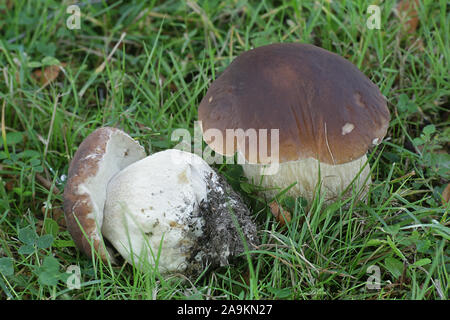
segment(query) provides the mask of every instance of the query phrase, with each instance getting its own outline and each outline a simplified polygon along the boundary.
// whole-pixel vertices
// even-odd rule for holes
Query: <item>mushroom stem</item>
[[[370,173],[370,167],[367,161],[366,154],[358,159],[350,162],[334,165],[319,162],[318,160],[310,158],[302,160],[290,161],[279,164],[278,173],[271,175],[261,175],[261,164],[251,164],[247,163],[243,164],[244,175],[255,184],[267,189],[262,192],[268,199],[273,198],[286,187],[294,184],[285,194],[294,197],[300,195],[307,200],[310,205],[315,195],[320,181],[320,195],[324,197],[324,202],[327,204],[335,201],[348,186],[355,180],[353,186],[348,191],[348,196],[354,190],[362,197],[366,192],[368,187],[371,182]]]

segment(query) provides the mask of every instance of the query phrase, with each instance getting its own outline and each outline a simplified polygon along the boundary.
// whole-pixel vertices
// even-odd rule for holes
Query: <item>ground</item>
[[[72,1],[45,1],[3,0],[0,4],[0,105],[1,109],[0,192],[0,299],[408,299],[448,299],[449,273],[449,207],[441,196],[450,179],[449,76],[449,13],[447,1],[268,1],[82,1],[77,8],[68,8]],[[199,103],[211,82],[241,53],[254,47],[276,42],[297,42],[310,43],[341,55],[353,63],[378,86],[387,99],[392,118],[386,139],[368,155],[373,183],[366,203],[347,200],[325,206],[319,197],[309,204],[300,198],[277,197],[278,205],[291,214],[290,222],[277,220],[270,210],[275,206],[257,196],[256,187],[244,180],[239,165],[215,165],[246,202],[262,228],[260,244],[231,266],[223,267],[189,282],[181,274],[163,278],[157,271],[139,272],[130,265],[106,265],[79,254],[66,228],[62,211],[62,196],[69,163],[81,141],[91,132],[101,126],[118,126],[140,141],[149,153],[176,146],[170,135],[177,128],[193,129]]]

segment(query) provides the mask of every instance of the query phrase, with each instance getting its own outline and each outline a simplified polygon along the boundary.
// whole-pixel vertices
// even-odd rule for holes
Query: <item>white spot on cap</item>
[[[213,97],[211,96],[208,101],[210,104],[213,100]]]
[[[375,138],[374,140],[373,138],[372,144],[374,145],[378,145],[380,141],[380,139],[379,138]]]
[[[353,130],[355,126],[351,123],[346,123],[342,128],[342,135],[345,135],[353,131]]]

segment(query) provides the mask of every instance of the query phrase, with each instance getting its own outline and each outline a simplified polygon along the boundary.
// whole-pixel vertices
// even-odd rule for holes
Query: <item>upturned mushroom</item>
[[[346,197],[354,190],[362,196],[371,182],[369,165],[366,154],[370,147],[380,144],[387,132],[390,116],[385,99],[376,85],[349,61],[338,55],[310,44],[287,43],[263,46],[240,54],[210,86],[198,107],[198,116],[203,132],[203,138],[216,153],[229,156],[236,153],[245,160],[243,164],[244,173],[250,180],[266,189],[263,194],[270,198],[282,190],[292,185],[287,194],[296,197],[301,196],[311,201],[314,197],[318,185],[326,203],[332,202],[347,189]],[[258,136],[252,146],[249,135],[237,136],[237,130],[246,133],[250,130],[266,130],[268,136],[264,141]],[[279,165],[275,174],[266,175],[262,169],[275,162]],[[278,129],[279,139],[277,145],[272,145],[271,132]],[[263,157],[261,153],[262,146],[276,157]],[[207,133],[212,129],[221,133],[222,139]],[[257,150],[258,154],[252,158],[249,150]]]
[[[162,151],[146,157],[144,148],[126,133],[118,129],[106,127],[95,130],[83,141],[76,152],[69,168],[67,184],[64,191],[64,210],[68,228],[78,248],[90,257],[96,252],[105,262],[113,257],[106,248],[103,237],[107,239],[125,260],[141,268],[148,266],[157,266],[162,273],[182,272],[187,275],[199,275],[208,265],[213,267],[227,265],[235,257],[244,252],[244,240],[250,248],[258,242],[255,224],[252,220],[249,210],[241,198],[220,175],[199,157],[193,154],[173,149]],[[239,227],[245,239],[240,238]]]

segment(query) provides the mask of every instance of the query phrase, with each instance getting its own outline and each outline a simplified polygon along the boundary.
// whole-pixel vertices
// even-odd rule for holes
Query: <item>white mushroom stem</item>
[[[263,191],[264,195],[269,198],[276,196],[282,190],[281,185],[285,188],[291,184],[296,183],[286,194],[293,197],[303,196],[310,204],[321,181],[320,189],[321,194],[324,198],[325,203],[329,203],[335,200],[352,182],[355,179],[353,186],[349,189],[350,195],[353,189],[362,196],[366,191],[367,187],[371,182],[370,173],[370,167],[365,154],[364,156],[356,160],[343,164],[333,165],[322,163],[315,159],[310,158],[302,160],[280,163],[276,174],[268,175],[261,175],[263,165],[245,163],[243,165],[244,175],[254,184],[271,190]]]
[[[255,240],[256,227],[251,221],[248,209],[242,210],[242,201],[236,201],[236,196],[228,193],[227,186],[209,165],[199,157],[193,154],[173,149],[169,149],[149,156],[128,166],[112,178],[107,187],[107,197],[105,205],[102,233],[128,262],[141,267],[157,264],[160,272],[181,272],[197,274],[204,270],[205,264],[226,265],[229,259],[242,251],[241,240],[233,227],[230,210],[236,215],[239,223],[243,225],[244,233],[250,242]],[[214,207],[213,213],[209,209],[210,205]],[[221,236],[222,229],[227,232]],[[219,216],[225,211],[225,216]]]
[[[164,152],[159,152],[132,164],[117,174],[108,184],[107,195],[102,231],[104,235],[126,260],[132,263],[135,257],[148,259],[147,263],[154,264],[160,248],[162,252],[159,259],[159,267],[164,270],[171,270],[184,269],[187,263],[186,258],[194,244],[195,239],[201,236],[203,221],[199,214],[199,203],[206,198],[207,194],[205,176],[213,171],[206,163],[194,166],[190,156],[177,150],[172,150]],[[176,166],[173,157],[180,157]],[[135,263],[144,262],[137,259]]]

